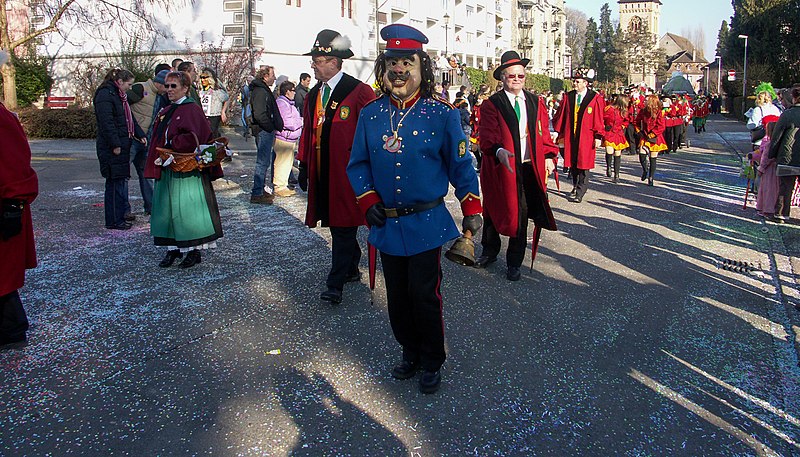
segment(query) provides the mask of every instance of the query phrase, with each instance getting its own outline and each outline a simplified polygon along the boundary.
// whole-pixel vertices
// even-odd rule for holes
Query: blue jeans
[[[106,178],[105,185],[105,196],[104,200],[105,220],[105,224],[106,228],[122,225],[125,221],[124,216],[125,216],[128,203],[127,194],[127,186],[128,178]]]
[[[143,199],[144,211],[149,213],[152,209],[153,188],[154,188],[153,179],[144,179],[144,170],[148,151],[148,147],[137,141],[133,141],[131,151],[131,160],[138,176],[139,183],[141,194]],[[128,203],[128,213],[130,213],[130,206]]]
[[[264,188],[266,182],[270,190],[273,188],[273,172],[274,154],[273,147],[275,139],[275,132],[267,132],[263,130],[259,132],[257,140],[257,157],[254,174],[254,184],[251,193],[252,196],[259,196],[264,194]]]

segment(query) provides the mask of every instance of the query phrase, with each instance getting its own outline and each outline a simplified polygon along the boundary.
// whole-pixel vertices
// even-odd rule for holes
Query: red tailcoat
[[[625,130],[627,123],[627,118],[628,112],[624,113],[625,117],[620,113],[616,107],[609,105],[605,107],[603,116],[606,129],[610,128],[610,130],[604,130],[604,146],[610,146],[616,150],[623,150],[629,147],[625,134]]]
[[[354,136],[360,111],[364,106],[376,97],[372,88],[351,76],[345,73],[331,94],[321,124],[315,108],[320,94],[322,83],[315,85],[309,92],[304,102],[303,115],[304,128],[300,140],[298,152],[298,159],[308,170],[308,203],[305,224],[310,227],[316,227],[320,220],[323,226],[336,227],[353,227],[366,224],[363,213],[359,210],[356,197],[346,173],[346,167],[349,161]]]
[[[7,240],[0,238],[0,297],[16,291],[24,285],[25,270],[36,267],[37,263],[30,206],[38,194],[38,178],[31,165],[31,152],[23,129],[17,118],[0,103],[0,162],[0,203],[5,199],[24,200],[21,232]]]
[[[538,198],[539,202],[526,200],[529,219],[533,219],[536,225],[549,230],[556,230],[556,224],[547,197],[545,158],[556,158],[558,151],[550,135],[548,111],[542,99],[524,90],[528,134],[527,139],[531,162],[522,164],[522,156],[519,146],[519,124],[513,108],[504,91],[499,91],[482,103],[480,112],[479,135],[480,148],[485,155],[481,167],[480,178],[484,212],[490,217],[499,233],[506,236],[514,237],[518,234],[520,206],[523,198]],[[522,175],[516,171],[523,166],[533,166],[534,172],[538,186],[538,192],[529,192],[523,197]],[[515,157],[510,162],[513,172],[509,172],[496,158],[495,153],[501,147],[514,153]]]
[[[605,103],[601,96],[592,90],[587,90],[587,94],[583,99],[576,116],[575,110],[576,100],[576,90],[571,90],[563,99],[560,107],[553,119],[553,127],[558,133],[558,143],[564,145],[564,158],[566,167],[588,170],[593,168],[595,164],[595,139],[601,138],[604,130],[603,113]]]

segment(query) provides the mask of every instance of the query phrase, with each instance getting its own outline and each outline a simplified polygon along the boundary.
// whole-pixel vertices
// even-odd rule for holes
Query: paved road
[[[387,372],[400,355],[389,328],[381,277],[373,305],[366,284],[347,285],[342,306],[330,307],[318,301],[329,258],[328,234],[303,227],[304,195],[281,199],[273,206],[249,205],[253,144],[234,143],[243,151],[226,169],[228,179],[216,182],[225,233],[219,249],[190,270],[156,268],[163,253],[152,245],[146,220],[140,216],[131,232],[113,232],[102,229],[102,188],[91,142],[32,142],[42,190],[33,210],[41,266],[30,272],[23,294],[33,324],[26,349],[0,352],[0,455],[370,455],[591,455],[800,455],[800,371],[797,366],[797,257],[800,228],[765,223],[741,207],[744,188],[736,150],[747,150],[741,124],[720,119],[711,122],[707,134],[691,135],[693,148],[661,159],[655,187],[641,185],[636,158],[624,155],[621,185],[595,173],[584,204],[572,204],[553,191],[551,197],[560,231],[544,233],[534,270],[523,269],[523,281],[507,283],[501,261],[484,271],[444,263],[444,292],[448,353],[442,391],[430,397],[419,394],[414,381],[394,381]],[[762,266],[756,271],[744,273],[724,269],[726,262],[742,260]]]

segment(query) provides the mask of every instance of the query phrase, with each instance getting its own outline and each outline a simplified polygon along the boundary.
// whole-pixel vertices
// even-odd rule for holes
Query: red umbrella
[[[376,273],[377,251],[375,247],[368,242],[368,251],[369,273],[369,284],[371,296],[371,304],[374,304],[374,293]]]
[[[553,171],[553,173],[557,189],[560,193],[559,173],[558,175],[557,165],[556,167]]]
[[[530,269],[533,270],[533,264],[537,254],[540,240],[541,233],[541,229],[538,225],[534,227],[532,245],[531,264]]]

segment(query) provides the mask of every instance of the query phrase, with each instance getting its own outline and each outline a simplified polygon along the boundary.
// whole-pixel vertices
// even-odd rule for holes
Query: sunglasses
[[[525,74],[507,74],[506,77],[508,79],[523,79],[525,78]]]
[[[179,86],[179,84],[175,84],[174,83],[170,84],[164,84],[165,87],[169,89],[177,89]]]

